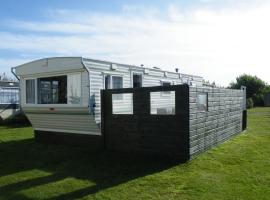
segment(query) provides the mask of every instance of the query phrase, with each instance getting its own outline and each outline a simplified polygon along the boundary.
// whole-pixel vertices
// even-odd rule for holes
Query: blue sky
[[[110,1],[101,0],[97,1],[89,0],[57,0],[41,1],[27,0],[21,1],[10,0],[1,2],[0,11],[0,72],[9,72],[11,67],[36,59],[52,56],[82,56],[137,65],[143,64],[149,67],[158,66],[167,70],[173,70],[177,67],[184,73],[202,75],[205,79],[216,82],[221,85],[227,85],[239,75],[245,73],[256,75],[269,82],[269,63],[268,54],[270,45],[269,34],[270,3],[266,0],[241,0],[237,1],[229,0],[198,0],[180,1],[150,0],[126,1],[122,0]]]

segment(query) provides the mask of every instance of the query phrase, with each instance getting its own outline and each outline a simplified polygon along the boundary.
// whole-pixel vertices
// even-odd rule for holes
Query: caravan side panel
[[[104,81],[105,75],[119,76],[123,77],[123,88],[127,88],[131,87],[131,83],[130,74],[129,68],[119,65],[117,66],[117,70],[111,70],[111,65],[109,64],[104,64],[89,62],[85,62],[86,67],[89,69],[90,89],[90,112],[95,118],[96,123],[99,124],[101,123],[101,102],[100,91],[105,88]],[[124,103],[126,99],[123,99],[121,104],[119,102],[119,105],[124,105],[126,103]]]

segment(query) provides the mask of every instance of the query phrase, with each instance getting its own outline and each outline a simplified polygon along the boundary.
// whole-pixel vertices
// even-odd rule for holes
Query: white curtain
[[[35,80],[33,79],[29,80],[26,80],[26,103],[29,104],[34,104],[35,102]]]
[[[68,103],[71,104],[80,104],[81,102],[81,73],[75,73],[77,74],[72,74],[68,75]]]

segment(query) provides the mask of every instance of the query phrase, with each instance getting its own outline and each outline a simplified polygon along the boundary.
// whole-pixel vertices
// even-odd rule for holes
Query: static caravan
[[[4,81],[0,81],[0,118],[1,120],[5,120],[19,113],[19,84],[18,82]]]
[[[79,57],[54,57],[50,58],[46,58],[23,64],[13,68],[16,74],[20,78],[21,100],[21,107],[33,126],[36,136],[56,136],[65,135],[65,138],[71,136],[78,136],[78,141],[81,136],[87,136],[90,138],[100,138],[101,134],[101,101],[100,90],[105,89],[132,88],[143,87],[174,85],[185,83],[200,86],[203,84],[203,78],[199,76],[188,75],[176,72],[170,72],[164,71],[158,68],[148,68],[90,59]],[[120,95],[115,98],[120,102],[119,112],[126,112],[125,99]],[[85,141],[85,137],[81,140]]]

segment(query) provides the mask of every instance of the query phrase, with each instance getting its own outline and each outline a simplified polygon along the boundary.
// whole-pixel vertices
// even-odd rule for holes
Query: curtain
[[[68,75],[68,103],[71,104],[80,104],[81,102],[81,74],[79,73],[75,74]]]
[[[35,80],[33,79],[29,80],[26,80],[26,103],[29,104],[34,104],[35,102]]]

